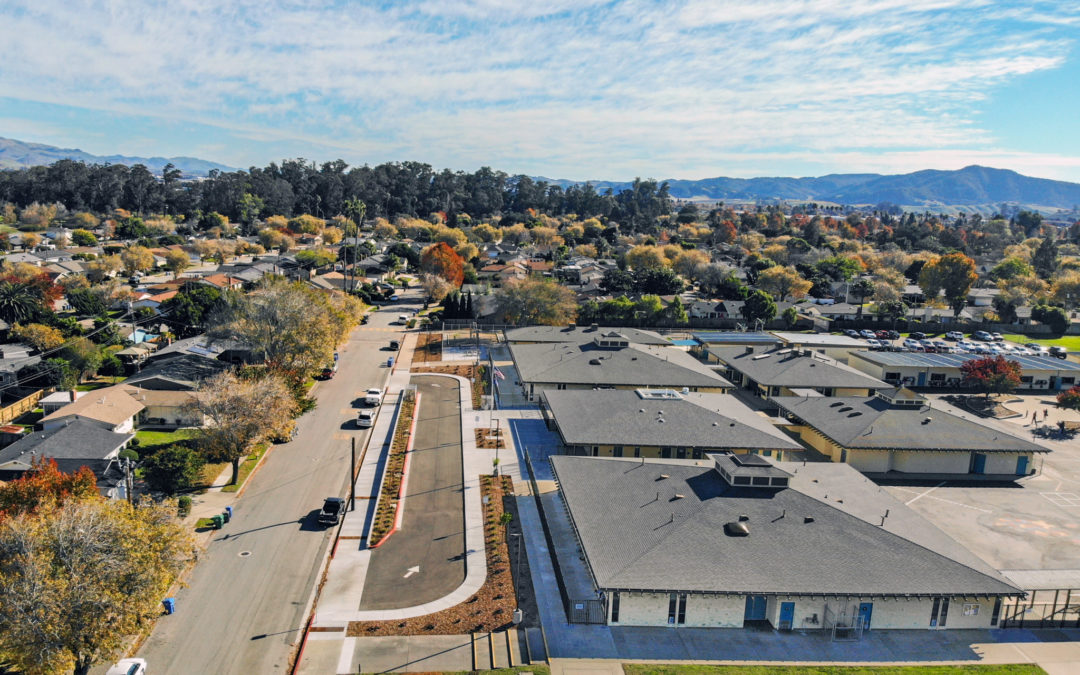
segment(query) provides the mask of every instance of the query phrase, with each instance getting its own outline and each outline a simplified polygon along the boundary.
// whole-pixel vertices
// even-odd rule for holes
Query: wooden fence
[[[55,389],[51,387],[50,388],[42,389],[12,404],[0,409],[0,424],[8,424],[22,415],[34,409],[41,398],[53,392]]]

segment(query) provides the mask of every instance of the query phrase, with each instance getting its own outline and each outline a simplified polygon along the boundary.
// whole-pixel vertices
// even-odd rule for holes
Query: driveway
[[[419,376],[411,378],[420,395],[419,415],[407,479],[405,509],[402,528],[380,547],[372,551],[360,608],[364,610],[395,609],[414,606],[441,598],[460,586],[465,577],[464,548],[464,506],[462,472],[461,420],[459,384],[454,378]]]
[[[177,593],[177,614],[161,618],[137,655],[147,659],[151,671],[167,673],[284,673],[305,616],[305,609],[318,579],[319,565],[334,530],[316,527],[315,518],[325,496],[345,496],[349,466],[350,440],[355,437],[360,448],[368,432],[355,427],[352,402],[369,386],[380,386],[387,380],[386,353],[379,350],[392,337],[400,337],[400,328],[389,326],[402,305],[372,314],[370,323],[353,332],[340,354],[339,371],[334,379],[320,383],[315,390],[318,406],[298,420],[298,434],[291,443],[274,447],[234,508],[234,519],[215,536],[184,588]]]

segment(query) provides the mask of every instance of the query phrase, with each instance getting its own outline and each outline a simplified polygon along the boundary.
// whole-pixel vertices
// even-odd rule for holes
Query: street
[[[152,673],[284,673],[305,616],[304,612],[317,582],[325,549],[333,537],[333,529],[319,528],[315,519],[325,496],[346,496],[351,438],[356,437],[358,457],[369,432],[356,426],[353,401],[371,386],[384,387],[390,372],[385,363],[390,351],[380,351],[392,337],[399,337],[403,327],[390,325],[408,304],[394,304],[370,315],[369,323],[356,329],[340,350],[339,370],[334,378],[316,385],[317,408],[298,419],[298,434],[292,442],[274,447],[235,506],[233,520],[216,534],[188,580],[188,586],[177,593],[177,614],[162,617],[137,654],[147,660]]]

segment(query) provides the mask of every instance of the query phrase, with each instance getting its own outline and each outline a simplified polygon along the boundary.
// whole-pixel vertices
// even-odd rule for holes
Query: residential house
[[[48,432],[76,420],[85,420],[93,422],[103,428],[116,433],[131,432],[135,427],[135,417],[146,407],[131,395],[132,387],[122,384],[95,390],[43,417],[39,422],[42,429]]]
[[[656,389],[587,391],[585,390],[549,390],[543,393],[542,408],[559,434],[567,454],[609,457],[693,458],[701,459],[708,453],[723,451],[759,453],[766,456],[803,453],[804,449],[765,419],[730,395],[709,393],[682,393],[672,390]]]
[[[772,462],[758,455],[714,454],[707,461],[648,460],[555,456],[550,460],[576,541],[555,541],[555,548],[567,551],[565,564],[581,567],[593,589],[591,597],[570,597],[571,603],[599,605],[601,617],[608,625],[688,627],[766,627],[783,631],[821,631],[832,637],[854,637],[867,630],[989,628],[998,624],[1003,599],[1023,597],[1025,592],[902,503],[846,466],[815,463]]]
[[[76,471],[85,466],[93,470],[98,481],[98,486],[105,496],[115,498],[123,497],[122,472],[119,468],[118,455],[130,442],[134,435],[131,431],[119,433],[104,428],[94,422],[78,419],[69,419],[66,423],[29,433],[16,442],[0,450],[0,480],[11,480],[22,476],[33,468],[34,463],[46,459],[54,459],[60,470],[69,473]]]
[[[934,406],[924,397],[905,388],[881,390],[871,397],[777,397],[772,399],[791,422],[790,430],[799,436],[803,442],[834,462],[846,463],[870,476],[886,478],[967,477],[990,476],[998,480],[1027,476],[1035,470],[1034,455],[1049,452],[1044,447],[975,421],[960,417]]]
[[[801,350],[789,348],[766,350],[747,347],[709,348],[710,362],[714,362],[725,368],[724,376],[736,386],[749,390],[756,396],[770,401],[777,396],[870,396],[880,389],[890,389],[889,384],[864,372],[808,349]]]

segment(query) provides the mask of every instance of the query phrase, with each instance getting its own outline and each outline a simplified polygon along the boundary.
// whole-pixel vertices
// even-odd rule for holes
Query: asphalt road
[[[465,579],[464,550],[464,507],[459,386],[456,380],[443,377],[420,376],[411,378],[420,395],[419,415],[407,481],[405,511],[401,530],[393,534],[387,542],[372,552],[360,607],[364,610],[405,608],[438,599],[456,589]]]
[[[339,371],[333,380],[321,382],[316,389],[317,408],[298,419],[298,434],[292,442],[274,447],[234,508],[234,518],[214,538],[189,579],[189,585],[177,594],[177,614],[162,617],[137,655],[147,659],[150,672],[175,674],[284,673],[303,620],[305,607],[316,583],[323,555],[334,530],[317,527],[316,517],[325,496],[346,496],[351,437],[356,437],[358,454],[369,431],[356,428],[353,401],[369,387],[384,386],[390,371],[384,366],[389,352],[380,350],[393,337],[399,337],[402,327],[390,325],[403,307],[418,306],[407,302],[374,312],[368,324],[358,328],[340,351]]]

